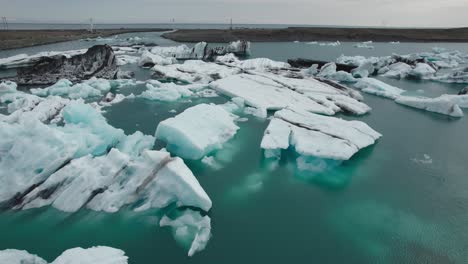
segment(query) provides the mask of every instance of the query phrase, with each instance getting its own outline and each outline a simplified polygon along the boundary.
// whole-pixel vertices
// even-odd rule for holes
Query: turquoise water
[[[344,118],[364,121],[384,136],[376,144],[361,151],[350,160],[337,167],[320,174],[303,175],[294,171],[293,154],[287,153],[277,169],[265,162],[259,145],[268,121],[259,120],[249,116],[249,121],[240,124],[239,133],[216,155],[223,160],[223,169],[215,171],[196,161],[187,163],[214,203],[210,213],[213,237],[205,250],[191,258],[186,256],[187,251],[174,240],[169,229],[162,229],[157,226],[158,212],[135,213],[126,210],[115,214],[96,213],[86,210],[70,215],[50,208],[18,212],[6,211],[0,213],[0,249],[10,248],[25,249],[50,261],[67,248],[103,245],[123,249],[133,263],[296,263],[468,263],[468,143],[466,139],[468,124],[467,118],[458,119],[401,106],[392,101],[364,94],[365,102],[374,110],[366,116],[339,115]],[[435,45],[468,52],[468,44],[397,44],[375,43],[375,50],[355,49],[350,42],[337,47],[322,47],[300,43],[253,43],[252,56],[284,60],[291,57],[303,57],[332,60],[342,54],[372,56],[427,51]],[[128,100],[106,109],[105,116],[110,124],[129,133],[139,130],[146,134],[153,134],[159,122],[176,114],[168,112],[173,109],[179,112],[201,102],[225,103],[227,98],[219,97],[174,103],[161,103],[138,99]],[[462,86],[423,81],[392,80],[381,78],[390,84],[431,97],[446,93],[456,94]],[[78,41],[0,53],[0,58],[16,52],[36,52],[42,50],[84,48],[94,42]],[[170,41],[160,39],[156,33],[147,33],[147,37],[164,45],[171,45]],[[142,92],[143,87],[120,89],[123,94]],[[147,69],[136,69],[140,79],[145,80],[150,75]],[[429,164],[421,161],[426,153],[434,161]]]

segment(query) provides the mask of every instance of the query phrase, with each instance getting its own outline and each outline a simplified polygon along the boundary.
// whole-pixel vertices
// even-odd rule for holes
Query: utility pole
[[[2,21],[3,27],[4,30],[8,30],[8,22],[6,17],[2,17]]]
[[[94,27],[93,18],[90,18],[90,25],[89,30],[92,34],[94,31]]]

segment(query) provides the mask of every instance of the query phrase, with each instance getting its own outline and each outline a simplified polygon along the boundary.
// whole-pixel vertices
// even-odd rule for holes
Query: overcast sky
[[[468,0],[0,0],[0,16],[7,16],[11,22],[31,20],[41,22],[84,22],[92,16],[97,23],[168,23],[173,17],[177,23],[227,23],[231,17],[235,23],[247,23],[333,25],[362,26],[435,27],[451,27],[468,26]]]

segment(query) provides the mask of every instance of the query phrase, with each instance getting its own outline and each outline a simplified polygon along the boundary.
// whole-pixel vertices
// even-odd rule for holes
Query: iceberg
[[[160,65],[155,65],[152,69],[156,78],[162,80],[171,80],[173,79],[185,82],[192,83],[202,83],[207,84],[215,80],[227,77],[236,74],[240,73],[242,70],[238,68],[229,67],[213,63],[208,63],[203,61],[197,60],[189,60],[181,64],[176,64],[164,66]]]
[[[414,68],[408,73],[409,77],[415,78],[418,79],[422,79],[427,78],[434,75],[436,72],[436,70],[429,65],[425,63],[417,63],[415,68]]]
[[[468,107],[468,96],[460,95],[462,96],[454,95],[445,95],[435,98],[416,97],[402,96],[396,99],[396,102],[400,104],[420,109],[428,111],[446,115],[454,117],[463,117],[464,114],[460,107],[459,103],[463,105],[464,107]]]
[[[274,117],[266,131],[260,147],[265,150],[265,157],[277,156],[282,150],[293,146],[295,150],[300,156],[336,160],[348,160],[357,152],[361,149],[373,144],[382,136],[364,123],[359,121],[347,121],[337,118],[324,116],[315,114],[298,109],[291,108],[287,108],[275,113]]]
[[[138,61],[139,66],[146,67],[153,67],[156,65],[169,65],[177,63],[177,59],[173,57],[163,57],[159,55],[155,54],[152,53],[148,51],[144,51],[141,56],[137,61]]]
[[[65,251],[50,264],[121,264],[127,264],[128,257],[126,256],[124,251],[109,247],[99,246],[86,249],[80,248],[74,248]],[[0,251],[0,263],[11,264],[48,264],[45,260],[37,256],[24,251],[11,249],[8,249]]]
[[[331,115],[342,110],[358,110],[357,114],[361,114],[370,111],[369,107],[353,98],[356,95],[346,88],[339,89],[328,84],[312,78],[308,79],[297,79],[289,78],[267,73],[252,72],[252,74],[241,74],[235,75],[210,83],[210,87],[221,93],[230,97],[239,97],[243,99],[247,105],[260,109],[273,110],[279,110],[291,106],[295,106],[308,111],[322,114]]]
[[[92,247],[87,249],[79,248],[75,248],[67,250],[54,260],[51,264],[96,264],[100,263],[111,264],[127,264],[128,257],[126,256],[124,251],[117,249],[109,247],[101,246],[96,247]]]
[[[192,159],[197,160],[216,150],[221,149],[223,145],[234,136],[239,128],[234,122],[237,117],[227,111],[221,106],[215,105],[201,104],[187,109],[183,112],[173,118],[167,119],[159,123],[156,132],[155,137],[167,143],[167,149],[172,153],[186,159]]]
[[[142,93],[139,97],[151,100],[165,101],[170,102],[180,100],[178,99],[189,97],[193,95],[193,92],[189,89],[191,85],[179,85],[172,83],[160,83],[156,81],[151,82],[146,84],[147,90]]]
[[[398,98],[401,94],[405,92],[405,90],[389,85],[379,80],[372,78],[361,78],[355,85],[354,83],[354,87],[366,93],[367,93],[387,98],[391,99],[395,100],[394,99]]]
[[[126,65],[129,64],[136,64],[139,60],[139,58],[135,56],[127,55],[118,55],[116,56],[117,60],[117,65],[120,66]]]
[[[5,250],[1,250],[0,253],[0,263],[11,264],[48,264],[45,260],[41,258],[36,255],[31,254],[23,250],[7,249]]]
[[[52,174],[67,164],[72,160],[90,154],[94,156],[103,155],[125,137],[123,131],[110,126],[100,114],[91,107],[80,102],[72,102],[62,109],[64,126],[60,127],[44,124],[32,116],[24,116],[15,123],[0,122],[0,153],[2,153],[0,160],[0,203],[10,200],[15,197],[21,197],[29,191],[31,186],[36,186],[44,181]]]
[[[203,216],[198,212],[187,209],[182,214],[182,215],[173,220],[165,216],[161,219],[160,226],[163,227],[169,226],[173,229],[173,233],[177,241],[184,245],[188,245],[189,247],[188,256],[192,256],[196,253],[200,251],[204,250],[209,241],[211,237],[211,219],[207,216]]]
[[[4,94],[10,93],[14,93],[17,92],[17,84],[14,82],[9,81],[5,81],[0,83],[0,96]]]
[[[383,74],[383,76],[387,77],[392,78],[402,79],[407,77],[408,75],[412,70],[411,66],[405,63],[401,62],[397,62],[388,66],[388,71]]]
[[[356,48],[361,48],[370,49],[374,49],[374,46],[370,45],[374,42],[370,41],[365,41],[367,42],[358,43],[353,46]]]

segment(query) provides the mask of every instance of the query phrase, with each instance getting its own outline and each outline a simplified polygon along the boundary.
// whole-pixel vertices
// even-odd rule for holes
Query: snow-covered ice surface
[[[373,144],[382,136],[364,123],[359,121],[346,121],[338,118],[323,116],[292,108],[287,108],[275,113],[274,117],[266,131],[260,147],[265,150],[266,157],[277,156],[282,149],[293,147],[298,154],[302,156],[336,160],[348,160],[357,152],[361,149]]]
[[[65,251],[52,262],[50,264],[128,264],[128,257],[126,256],[124,251],[109,247],[99,246],[97,247],[92,247],[87,249],[79,248],[73,248]],[[25,251],[10,249],[0,251],[0,263],[9,264],[47,264],[47,262],[41,258]]]
[[[223,144],[232,138],[236,133],[239,128],[234,122],[237,117],[220,106],[216,105],[201,104],[190,108],[175,117],[160,122],[156,131],[156,138],[162,140],[167,143],[167,149],[171,152],[183,158],[192,159],[200,159],[214,151],[222,148]]]

